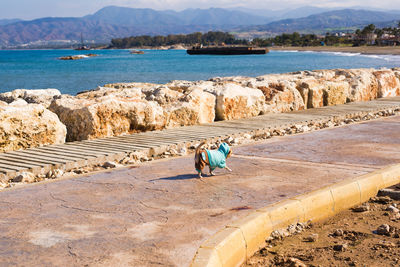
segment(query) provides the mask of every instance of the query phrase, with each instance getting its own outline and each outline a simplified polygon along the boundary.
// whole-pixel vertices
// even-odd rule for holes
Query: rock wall
[[[184,90],[172,90],[166,86],[160,85],[151,86],[146,84],[142,87],[138,84],[117,84],[118,88],[106,87],[101,87],[96,90],[79,94],[75,97],[66,95],[54,100],[48,109],[57,114],[62,122],[66,125],[68,130],[67,141],[84,140],[152,130],[203,123],[213,122],[215,118],[215,96],[196,88]]]
[[[15,137],[5,137],[11,129],[4,130],[0,147],[2,151],[19,148],[10,139],[22,139],[20,148],[52,143],[59,143],[63,141],[62,133],[64,128],[55,120],[59,119],[67,128],[67,141],[73,141],[113,136],[130,133],[212,122],[216,120],[228,120],[252,117],[260,114],[286,112],[359,101],[367,101],[381,97],[400,96],[400,67],[392,69],[345,69],[302,71],[284,74],[273,74],[256,77],[234,77],[214,78],[207,81],[173,81],[163,85],[147,83],[124,83],[108,84],[93,90],[80,93],[76,96],[62,95],[56,89],[38,90],[21,90],[0,94],[0,107],[2,114],[13,106],[16,114],[25,118],[12,119],[8,117],[2,121],[2,127],[6,129],[5,122],[26,120],[31,116],[32,122],[49,123],[43,117],[54,119],[50,124],[59,129],[49,134],[51,130],[28,123],[24,126],[16,126],[19,132]],[[42,104],[41,108],[25,102]],[[34,131],[35,138],[28,135]],[[47,133],[41,137],[40,132]]]

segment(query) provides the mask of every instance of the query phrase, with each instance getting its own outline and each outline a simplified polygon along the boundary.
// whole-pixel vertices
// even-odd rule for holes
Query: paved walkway
[[[368,122],[292,136],[277,137],[254,144],[234,148],[234,156],[227,161],[233,173],[218,170],[218,176],[196,179],[192,156],[151,162],[136,168],[126,168],[82,177],[35,184],[0,192],[0,266],[188,266],[199,245],[226,224],[247,214],[260,207],[352,177],[367,173],[387,165],[400,162],[400,115]]]
[[[61,145],[55,145],[5,153],[0,153],[0,179],[10,179],[22,172],[29,171],[36,174],[45,173],[54,168],[61,168],[68,171],[74,168],[79,168],[89,165],[102,164],[109,160],[122,160],[128,152],[141,151],[150,154],[160,154],[166,151],[171,146],[187,143],[194,143],[204,139],[210,139],[260,130],[285,128],[289,125],[306,123],[312,121],[327,121],[333,118],[343,118],[365,113],[400,107],[400,96],[390,98],[384,98],[368,102],[351,103],[344,105],[332,106],[288,113],[270,114],[247,119],[215,122],[213,123],[180,128],[115,137],[87,141],[73,142]]]

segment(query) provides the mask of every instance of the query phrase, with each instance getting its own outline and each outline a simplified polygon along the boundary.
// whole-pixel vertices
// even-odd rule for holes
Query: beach
[[[268,48],[273,51],[302,51],[325,52],[330,52],[353,53],[357,53],[371,55],[400,55],[400,46],[384,46],[386,47],[378,46],[366,46],[352,47],[348,46],[344,47],[334,46],[321,46],[299,47],[288,47],[277,46]]]

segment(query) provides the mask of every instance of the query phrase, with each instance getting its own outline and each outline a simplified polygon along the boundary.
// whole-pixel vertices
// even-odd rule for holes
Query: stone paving
[[[387,118],[302,134],[274,138],[233,148],[234,155],[228,161],[232,174],[219,169],[216,176],[197,179],[194,170],[193,155],[184,157],[154,161],[138,166],[103,172],[71,179],[65,179],[16,187],[0,192],[0,266],[188,266],[200,244],[228,223],[244,216],[257,208],[349,178],[370,172],[388,165],[400,162],[400,115]]]
[[[343,105],[333,106],[279,114],[269,114],[246,119],[218,122],[187,127],[182,127],[165,130],[86,141],[72,142],[61,145],[55,145],[29,149],[22,151],[16,151],[4,153],[0,153],[0,180],[7,181],[15,177],[22,172],[31,172],[36,175],[45,174],[55,169],[66,171],[87,166],[100,165],[108,161],[119,161],[132,152],[141,152],[153,157],[159,155],[171,148],[186,147],[205,139],[210,141],[216,138],[223,138],[228,136],[267,131],[284,128],[296,124],[306,124],[310,122],[322,122],[337,119],[350,118],[354,116],[385,110],[400,108],[400,97],[391,97],[365,102],[351,103]]]

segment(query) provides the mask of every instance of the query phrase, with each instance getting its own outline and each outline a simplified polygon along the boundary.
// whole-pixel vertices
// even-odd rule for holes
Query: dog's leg
[[[230,172],[232,172],[232,170],[227,166],[224,167]]]
[[[213,174],[213,170],[209,165],[209,171],[211,176],[215,176],[214,172]]]

